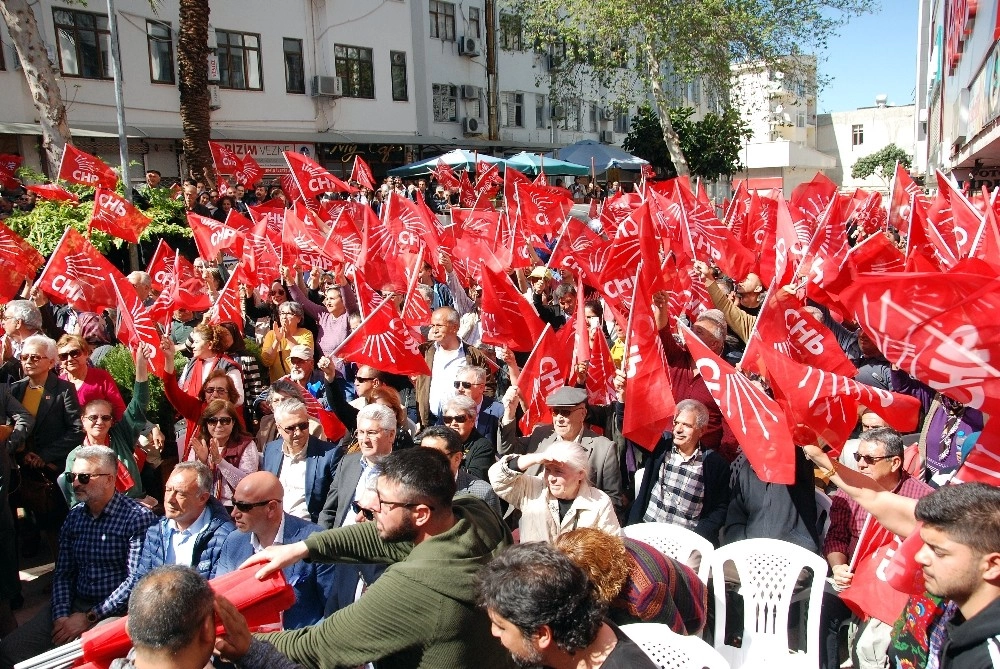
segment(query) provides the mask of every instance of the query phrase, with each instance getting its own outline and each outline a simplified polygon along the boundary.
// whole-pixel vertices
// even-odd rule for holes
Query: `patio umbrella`
[[[593,140],[583,140],[558,150],[552,154],[546,154],[546,160],[556,152],[561,160],[589,167],[593,161],[596,173],[602,173],[613,168],[638,171],[649,162],[630,154],[616,146],[603,144]]]
[[[456,149],[439,156],[426,159],[388,170],[388,176],[413,177],[427,175],[441,162],[448,165],[454,170],[458,171],[462,170],[471,171],[475,170],[477,156],[474,152],[460,149]],[[504,160],[485,154],[478,154],[478,160],[485,163],[498,163],[501,171],[505,165]]]
[[[553,158],[544,157],[537,154],[524,151],[505,159],[508,165],[526,174],[534,175],[543,169],[546,174],[554,176],[565,175],[581,176],[589,174],[590,167]]]

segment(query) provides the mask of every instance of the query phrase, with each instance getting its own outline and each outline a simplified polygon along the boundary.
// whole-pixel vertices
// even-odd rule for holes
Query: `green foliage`
[[[752,133],[734,108],[728,108],[721,114],[708,113],[701,121],[691,120],[696,110],[689,108],[672,108],[669,113],[670,122],[679,137],[681,147],[688,162],[692,175],[711,181],[730,175],[743,169],[739,159],[740,149]],[[650,105],[644,104],[633,119],[628,134],[623,142],[623,149],[649,161],[663,175],[676,177],[676,172],[663,136],[663,129],[657,114]]]
[[[94,189],[80,185],[61,183],[66,188],[80,197],[81,201],[78,205],[39,199],[31,212],[16,211],[4,222],[15,232],[23,237],[42,254],[48,256],[53,251],[67,228],[72,227],[87,235],[87,225],[92,211]],[[174,200],[166,192],[153,194],[148,208],[140,210],[153,220],[141,236],[140,241],[191,237],[191,232],[185,221],[183,202]],[[127,242],[95,229],[90,235],[90,240],[99,251],[106,254],[113,248],[120,248]],[[44,175],[22,167],[18,172],[18,176],[26,181],[40,183],[47,181]],[[120,195],[124,195],[124,186],[119,182],[117,190]]]
[[[123,399],[127,405],[131,399],[135,380],[135,367],[131,352],[124,345],[116,345],[102,359],[99,366],[110,374],[120,389]],[[172,424],[174,411],[164,393],[162,382],[155,375],[149,374],[149,382],[150,402],[146,412],[149,422],[163,426]],[[186,359],[179,353],[175,357],[175,363],[179,369],[186,363]]]
[[[857,179],[864,179],[874,175],[880,177],[883,181],[887,181],[893,177],[896,163],[900,164],[908,171],[912,165],[912,156],[903,149],[892,143],[873,153],[860,159],[852,166],[851,177]]]

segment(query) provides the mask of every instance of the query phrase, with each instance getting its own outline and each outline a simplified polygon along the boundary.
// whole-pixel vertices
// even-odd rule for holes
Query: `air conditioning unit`
[[[472,85],[461,85],[461,91],[462,99],[467,100],[480,100],[482,88],[481,87]]]
[[[341,77],[329,76],[314,76],[312,80],[312,97],[329,97],[338,98],[343,96],[343,81]]]
[[[464,135],[478,135],[482,134],[482,123],[481,119],[474,117],[466,117],[462,123]]]
[[[550,110],[550,117],[554,119],[561,119],[565,117],[565,107],[562,105],[553,105]]]
[[[615,110],[611,107],[600,107],[600,120],[605,121],[610,121],[614,120],[615,116]]]
[[[220,89],[218,85],[209,85],[208,88],[210,99],[209,107],[213,110],[220,109],[221,107],[221,102]]]
[[[606,144],[615,144],[614,132],[612,131],[600,131],[600,142]]]
[[[459,42],[459,51],[462,56],[475,57],[481,55],[481,47],[479,39],[472,37],[462,37]]]

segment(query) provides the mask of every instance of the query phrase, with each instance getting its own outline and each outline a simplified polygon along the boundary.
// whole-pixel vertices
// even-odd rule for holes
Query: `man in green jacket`
[[[330,669],[378,661],[380,669],[445,667],[487,669],[512,666],[510,656],[492,635],[488,616],[476,606],[475,577],[479,570],[512,541],[510,533],[496,514],[480,499],[463,496],[453,502],[456,486],[446,458],[436,450],[419,448],[396,452],[384,457],[373,494],[362,498],[361,514],[374,520],[314,534],[304,541],[285,546],[271,546],[249,559],[246,564],[265,563],[256,575],[260,578],[305,558],[324,562],[381,563],[390,565],[384,574],[354,603],[312,627],[261,636],[294,661],[310,669]]]

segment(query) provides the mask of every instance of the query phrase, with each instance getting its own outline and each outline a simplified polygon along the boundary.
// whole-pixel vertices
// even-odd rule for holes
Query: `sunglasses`
[[[84,417],[92,423],[105,422],[111,422],[113,418],[111,415],[99,415],[95,414],[93,415],[89,415]]]
[[[375,512],[367,508],[361,507],[359,503],[355,501],[351,503],[351,508],[356,514],[360,514],[368,521],[373,521]]]
[[[213,387],[205,387],[204,392],[206,395],[211,394],[219,394],[228,395],[229,391],[227,387],[221,386],[217,386]]]
[[[92,478],[104,476],[111,476],[111,474],[101,474],[81,473],[67,472],[65,475],[68,482],[72,484],[78,479],[81,485],[87,485]]]
[[[376,378],[374,377],[368,377],[356,376],[355,378],[355,382],[358,383],[363,383],[370,382],[376,380]]]
[[[273,501],[279,501],[274,499],[255,502],[246,502],[233,500],[233,506],[242,513],[247,513],[255,508],[266,506]]]
[[[311,359],[297,358],[290,358],[290,364],[301,365],[308,363],[313,361]]]
[[[43,359],[46,359],[46,356],[35,354],[20,354],[19,359],[23,362],[37,362]]]
[[[556,407],[550,409],[552,415],[559,416],[570,416],[574,412],[581,407],[572,407],[568,408],[564,407]]]
[[[442,417],[443,423],[454,423],[463,424],[467,422],[469,416],[463,415],[446,415]]]
[[[286,294],[285,290],[281,289],[280,289],[270,291],[271,296],[272,295],[284,295]]]
[[[468,390],[474,387],[486,385],[483,383],[475,383],[464,381],[454,381],[454,388],[459,389],[464,389]]]
[[[309,428],[309,422],[307,421],[280,428],[285,432],[289,434],[292,434],[296,432],[307,432]]]
[[[82,353],[82,351],[78,349],[68,351],[64,352],[58,354],[59,359],[63,361],[79,357]]]
[[[859,453],[855,452],[853,455],[856,462],[860,462],[863,460],[867,465],[872,465],[876,462],[894,457],[895,456],[877,456],[863,455]]]
[[[233,423],[233,418],[229,416],[224,416],[220,417],[210,417],[205,420],[208,425],[217,425],[228,426]]]

